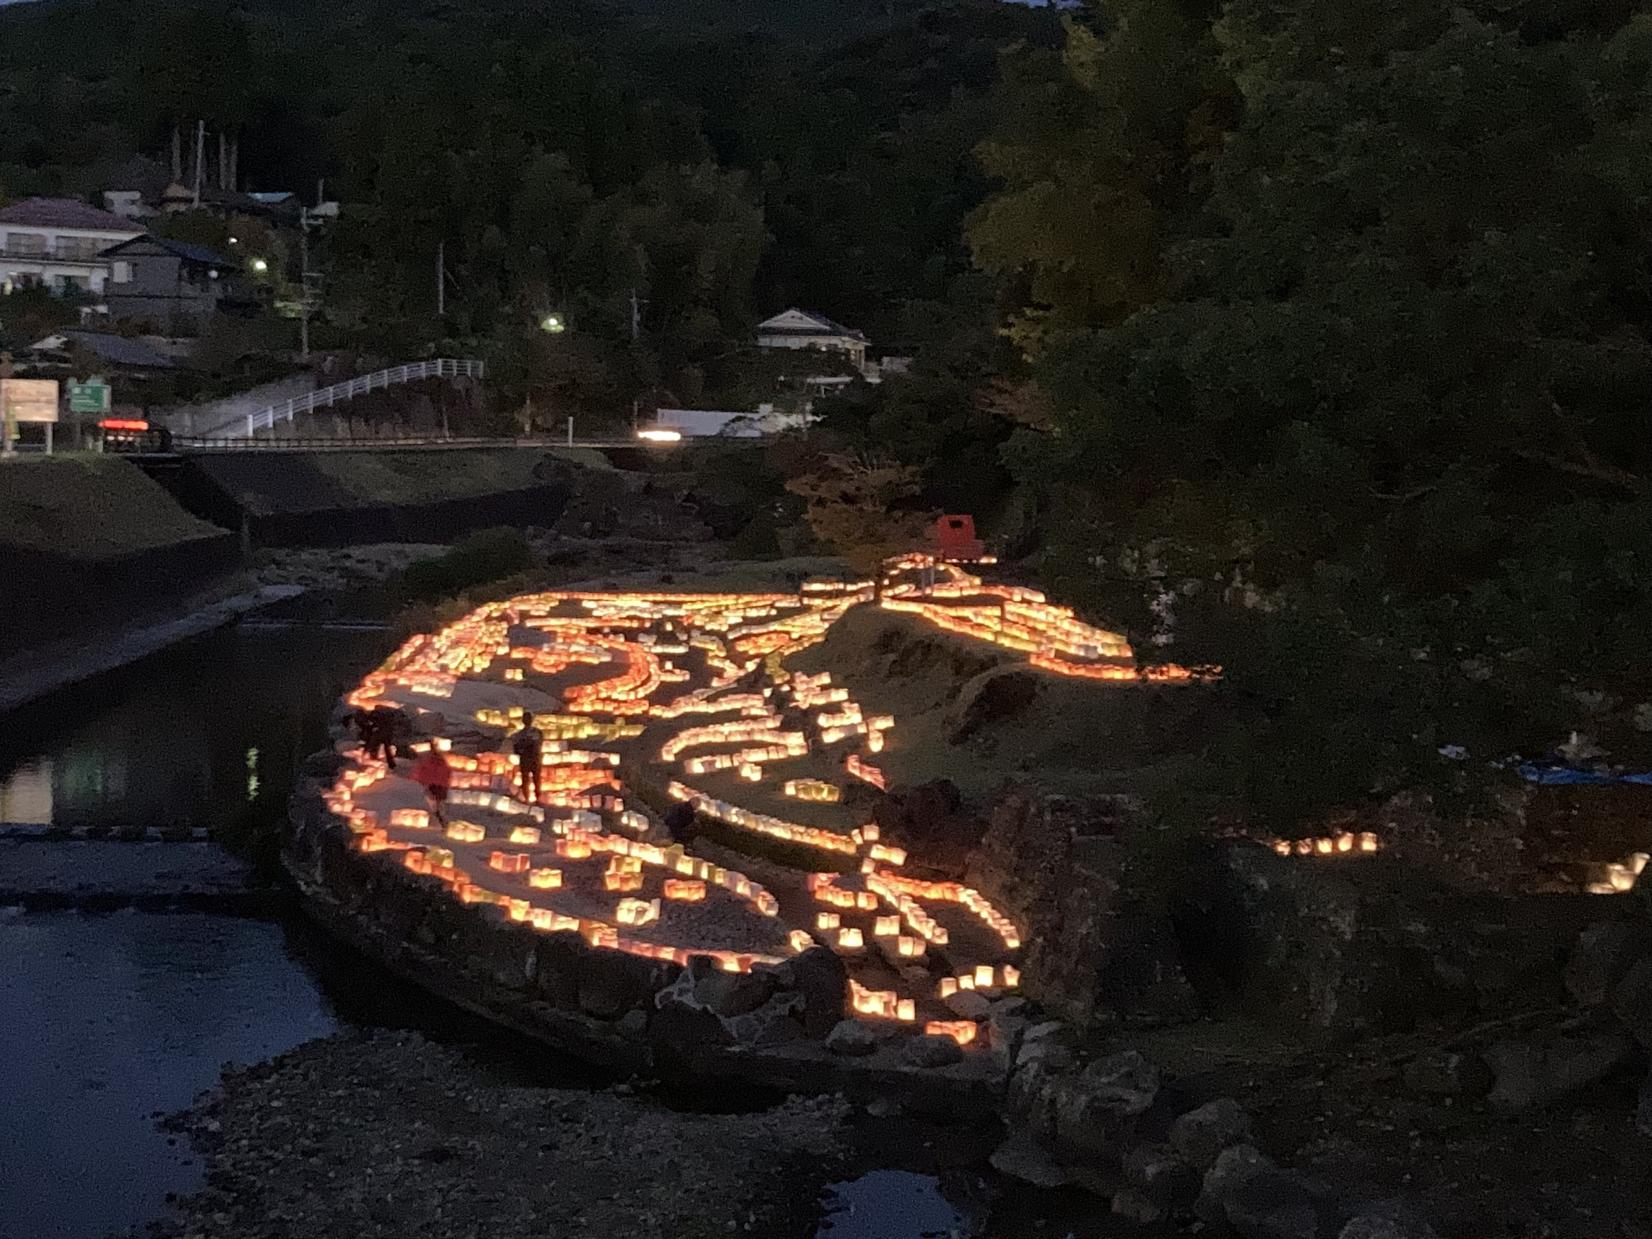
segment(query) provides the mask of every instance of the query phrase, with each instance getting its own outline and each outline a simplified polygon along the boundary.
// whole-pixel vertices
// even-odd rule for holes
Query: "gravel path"
[[[588,1092],[504,1084],[461,1052],[406,1033],[349,1034],[310,1043],[267,1063],[226,1075],[223,1087],[181,1120],[208,1157],[208,1187],[180,1204],[180,1218],[158,1232],[181,1239],[476,1239],[509,1236],[551,1239],[706,1239],[746,1233],[776,1239],[793,1234],[842,1143],[843,1103],[829,1099],[794,1100],[764,1113],[720,1116],[676,1113],[622,1091]],[[821,1176],[799,1175],[798,1167],[811,1161],[821,1163]]]

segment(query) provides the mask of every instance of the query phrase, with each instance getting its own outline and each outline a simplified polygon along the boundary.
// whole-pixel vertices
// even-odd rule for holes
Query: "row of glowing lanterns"
[[[546,929],[573,929],[594,945],[683,961],[693,954],[712,954],[722,967],[738,971],[771,956],[664,946],[619,933],[659,923],[663,905],[705,901],[709,882],[743,896],[768,917],[779,911],[770,893],[734,872],[605,832],[596,808],[617,811],[619,827],[644,834],[649,821],[609,794],[617,755],[568,745],[636,738],[647,720],[723,714],[735,718],[683,728],[660,749],[661,761],[682,760],[687,774],[730,768],[753,782],[764,778],[763,764],[807,755],[809,744],[800,733],[783,731],[765,693],[742,689],[738,682],[760,665],[781,681],[793,704],[811,710],[825,745],[856,737],[868,752],[878,752],[894,719],[867,715],[831,677],[777,674],[783,654],[820,638],[843,610],[872,594],[869,584],[806,589],[802,615],[783,612],[798,601],[777,595],[731,599],[685,595],[541,595],[487,607],[431,637],[412,639],[351,698],[377,702],[397,689],[427,697],[450,698],[458,679],[483,675],[499,661],[512,682],[521,682],[524,666],[539,676],[577,665],[618,664],[619,674],[565,691],[565,713],[535,720],[547,737],[545,802],[579,806],[574,816],[549,824],[557,857],[570,862],[609,852],[601,883],[619,898],[611,924],[564,915],[520,897],[483,888],[463,874],[450,848],[393,841],[351,797],[383,783],[380,770],[346,771],[335,807],[350,819],[365,850],[403,850],[408,869],[442,878],[465,903],[496,902],[514,919]],[[843,834],[759,814],[673,781],[669,793],[727,825],[861,860],[860,890],[851,892],[825,874],[814,891],[825,902],[847,899],[856,912],[879,911],[868,928],[896,959],[920,959],[929,945],[945,945],[947,932],[921,905],[926,899],[959,902],[997,932],[1006,950],[1020,945],[1015,929],[973,890],[954,884],[921,882],[894,874],[906,853],[880,842],[872,825]],[[456,773],[451,803],[546,822],[542,806],[525,804],[514,795],[515,759],[483,754],[449,756]],[[527,893],[562,890],[565,868],[540,864],[527,852],[496,847],[486,853],[488,870],[520,881]],[[717,676],[712,684],[671,700],[653,701],[665,685],[690,678],[665,658],[698,649]],[[938,997],[962,988],[1013,989],[1020,979],[1015,967],[983,965],[940,982]],[[913,1023],[917,1000],[856,988],[856,1011]],[[823,912],[815,928],[847,952],[865,949],[864,930]],[[822,779],[789,779],[783,793],[798,800],[835,804],[842,792]],[[444,843],[487,845],[488,829],[461,818],[448,826]],[[657,898],[642,898],[642,864],[665,864],[683,875],[665,878]],[[501,731],[519,725],[521,708],[476,710],[475,721]],[[843,761],[848,776],[886,787],[884,774],[853,751]],[[976,1034],[971,1021],[931,1021],[925,1028],[967,1042]],[[541,827],[516,825],[504,838],[518,849],[541,844]],[[429,829],[421,810],[396,810],[390,816],[397,829]],[[543,631],[546,646],[512,645],[509,630],[523,625]],[[684,757],[695,746],[746,744],[738,752]],[[812,935],[795,929],[786,938],[794,952],[813,944]],[[548,613],[573,604],[585,613],[571,618]]]

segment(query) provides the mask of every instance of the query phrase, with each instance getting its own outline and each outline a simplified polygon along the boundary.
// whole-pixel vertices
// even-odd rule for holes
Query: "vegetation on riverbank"
[[[0,547],[85,560],[118,556],[220,534],[221,530],[186,513],[165,490],[127,460],[93,454],[59,454],[53,457],[21,456],[0,460]]]

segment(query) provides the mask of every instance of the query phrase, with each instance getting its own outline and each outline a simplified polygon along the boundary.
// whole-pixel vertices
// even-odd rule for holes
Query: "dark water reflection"
[[[0,724],[0,822],[53,824],[68,827],[232,826],[277,820],[291,787],[293,771],[304,756],[325,744],[328,713],[340,693],[389,652],[389,635],[294,629],[274,632],[226,632],[185,645],[84,690],[58,696]]]
[[[89,1238],[160,1215],[167,1193],[195,1188],[200,1171],[185,1143],[157,1130],[152,1114],[181,1108],[216,1080],[223,1062],[252,1063],[339,1028],[339,1022],[309,973],[290,953],[280,924],[195,914],[81,916],[73,912],[14,916],[0,926],[0,1116],[0,1235],[6,1239]]]

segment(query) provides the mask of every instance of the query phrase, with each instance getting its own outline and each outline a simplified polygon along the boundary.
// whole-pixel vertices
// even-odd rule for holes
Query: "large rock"
[[[803,999],[802,1023],[806,1033],[812,1038],[825,1038],[844,1017],[847,994],[847,972],[843,961],[835,952],[823,947],[812,947],[790,961],[791,981]]]
[[[1484,1055],[1496,1078],[1488,1100],[1495,1109],[1508,1113],[1551,1105],[1605,1078],[1631,1058],[1634,1046],[1628,1037],[1607,1034],[1589,1037],[1557,1037],[1545,1042],[1502,1041],[1493,1045]]]
[[[1652,1048],[1652,958],[1643,958],[1633,963],[1614,989],[1611,1000],[1612,1011],[1643,1047]],[[1642,885],[1645,885],[1646,873],[1642,873]],[[1652,872],[1650,865],[1647,872]]]
[[[1359,1213],[1348,1221],[1338,1233],[1337,1239],[1439,1239],[1436,1231],[1426,1221],[1403,1208],[1385,1208]]]
[[[1134,1225],[1145,1226],[1158,1222],[1166,1216],[1166,1208],[1138,1188],[1125,1187],[1113,1194],[1109,1212]]]
[[[1227,1221],[1243,1239],[1318,1239],[1332,1218],[1334,1207],[1329,1191],[1323,1184],[1292,1171],[1264,1170],[1247,1178],[1230,1193],[1226,1202]]]
[[[1199,1187],[1201,1175],[1169,1144],[1143,1144],[1131,1149],[1122,1161],[1122,1173],[1127,1186],[1163,1211],[1177,1204],[1191,1202]]]
[[[1003,1141],[991,1156],[990,1163],[999,1173],[1042,1188],[1057,1188],[1066,1185],[1069,1180],[1068,1174],[1031,1135],[1023,1131],[1014,1131]]]
[[[1224,1150],[1205,1174],[1199,1195],[1195,1202],[1194,1213],[1201,1220],[1211,1225],[1226,1223],[1228,1202],[1244,1183],[1253,1177],[1274,1170],[1274,1163],[1251,1144],[1239,1144]]]
[[[877,1035],[864,1022],[846,1018],[831,1030],[826,1039],[826,1047],[834,1053],[848,1057],[861,1057],[869,1055],[875,1051],[878,1040]]]
[[[1137,1051],[1128,1050],[1093,1062],[1077,1075],[1064,1075],[1050,1082],[1057,1154],[1067,1160],[1094,1159],[1106,1162],[1117,1159],[1134,1140],[1138,1119],[1152,1107],[1159,1090],[1158,1070]]]
[[[1492,1072],[1478,1055],[1456,1051],[1437,1049],[1419,1054],[1405,1066],[1403,1079],[1407,1087],[1415,1092],[1436,1096],[1483,1096],[1493,1084]]]
[[[1628,922],[1612,921],[1592,926],[1582,933],[1568,960],[1565,973],[1565,982],[1568,992],[1575,1001],[1586,1006],[1597,1006],[1608,1002],[1614,989],[1637,961],[1652,955],[1652,940],[1642,927]]]
[[[694,993],[697,1001],[721,1017],[734,1017],[749,1014],[764,1006],[774,994],[777,982],[772,974],[763,972],[733,973],[717,969],[697,977]]]
[[[983,728],[988,728],[1019,716],[1037,700],[1040,684],[1037,675],[1027,668],[1013,666],[989,671],[964,684],[948,712],[949,744],[961,744]]]
[[[953,1013],[961,1018],[978,1021],[987,1017],[991,1010],[991,1002],[983,995],[974,991],[960,990],[944,1000],[945,1004]]]
[[[910,1038],[903,1048],[903,1056],[908,1063],[923,1068],[935,1068],[947,1066],[960,1062],[964,1058],[963,1050],[956,1040],[948,1036],[924,1034]]]
[[[1172,1125],[1169,1134],[1169,1142],[1181,1159],[1201,1174],[1213,1166],[1223,1150],[1231,1146],[1248,1142],[1251,1134],[1250,1117],[1232,1098],[1219,1098],[1178,1117]]]

